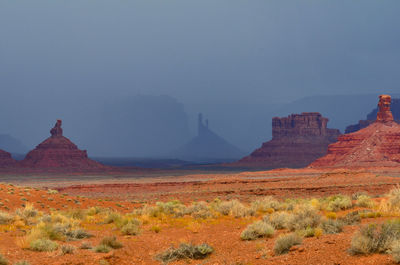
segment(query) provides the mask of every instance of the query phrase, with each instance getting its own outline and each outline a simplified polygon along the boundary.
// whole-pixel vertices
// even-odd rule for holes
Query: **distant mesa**
[[[378,111],[376,115],[376,120],[365,128],[352,133],[341,135],[336,143],[334,143],[329,146],[327,155],[313,162],[310,166],[314,168],[323,167],[391,167],[400,165],[400,125],[393,120],[393,116],[390,109],[390,105],[391,99],[389,95],[381,95],[379,98]]]
[[[327,149],[329,144],[335,142],[340,134],[340,130],[327,128],[328,119],[323,117],[320,113],[314,112],[306,112],[299,114],[293,114],[287,117],[282,118],[276,117],[272,119],[272,140],[262,144],[261,148],[256,150],[248,156],[243,158],[234,164],[238,166],[260,168],[300,167],[306,166],[316,159],[326,154]]]
[[[226,160],[232,160],[237,159],[245,153],[230,143],[220,136],[215,133],[209,128],[209,124],[208,120],[203,121],[203,117],[201,113],[198,116],[198,133],[196,137],[195,137],[183,146],[175,153],[175,157],[186,160],[190,160],[198,162],[208,162]]]
[[[377,118],[378,112],[378,107],[377,107],[369,113],[366,118],[366,120],[361,120],[356,124],[347,126],[345,130],[345,134],[355,132],[361,129],[365,128],[371,124],[374,123]],[[400,99],[396,98],[392,98],[391,101],[391,110],[393,118],[397,123],[400,123]]]
[[[57,120],[55,126],[50,130],[51,136],[40,144],[26,155],[25,159],[20,162],[19,165],[24,168],[41,169],[47,169],[81,171],[97,171],[106,169],[107,167],[93,160],[89,159],[86,150],[79,150],[78,147],[67,138],[63,136],[63,131],[61,127],[62,123],[62,120]]]
[[[11,156],[11,154],[5,151],[0,149],[0,168],[8,168],[13,167],[15,166],[17,162]]]

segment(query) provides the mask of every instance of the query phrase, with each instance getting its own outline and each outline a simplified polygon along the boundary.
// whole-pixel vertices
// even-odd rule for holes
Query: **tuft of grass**
[[[157,255],[156,256],[155,258],[160,261],[164,263],[170,263],[168,262],[184,259],[203,259],[210,255],[214,250],[211,246],[205,243],[199,245],[195,245],[186,243],[182,243],[178,248],[174,248],[172,247],[169,249]]]
[[[138,235],[140,232],[140,228],[137,224],[130,222],[122,226],[121,231],[122,234],[125,235]]]
[[[254,223],[249,225],[241,234],[241,239],[244,240],[254,240],[258,238],[267,237],[272,237],[272,236],[275,232],[274,228],[269,224],[265,222],[261,221],[258,221]]]
[[[356,203],[357,206],[362,207],[369,208],[373,208],[375,206],[375,202],[367,195],[362,195],[358,196]]]
[[[305,205],[301,205],[295,210],[294,214],[290,216],[287,223],[287,227],[290,231],[294,231],[303,230],[309,228],[314,228],[318,226],[320,222],[321,218],[321,217],[318,213],[313,207]]]
[[[110,252],[112,248],[110,248],[110,247],[106,245],[101,244],[97,246],[94,249],[95,252],[100,253],[106,253]]]
[[[56,250],[58,248],[58,244],[48,239],[37,239],[31,242],[30,241],[29,249],[34,251],[43,252],[48,252]]]
[[[262,199],[254,201],[251,206],[256,211],[262,212],[266,212],[270,210],[270,209],[277,210],[279,209],[280,205],[279,201],[277,201],[274,197],[270,196],[267,196]]]
[[[7,259],[2,255],[0,253],[0,265],[8,265],[9,263]]]
[[[392,242],[391,248],[389,252],[389,254],[391,254],[393,259],[396,263],[400,263],[400,240],[396,240]]]
[[[289,213],[285,212],[275,212],[270,215],[266,215],[263,217],[263,221],[269,223],[276,229],[283,229],[287,227],[287,223],[291,216]]]
[[[329,234],[334,234],[339,233],[343,231],[343,223],[340,221],[335,220],[331,219],[326,219],[328,220],[323,220],[320,225],[320,226],[324,232],[324,233]]]
[[[275,242],[274,249],[274,253],[277,255],[281,255],[286,253],[289,252],[290,248],[295,245],[298,245],[302,243],[302,238],[298,235],[295,233],[292,233],[288,234],[279,236]]]
[[[327,198],[328,204],[326,208],[326,210],[331,211],[338,212],[336,211],[345,210],[350,208],[353,206],[352,203],[351,199],[349,196],[341,195],[334,195],[336,196],[331,196]]]
[[[110,236],[112,237],[105,237],[101,240],[100,245],[104,245],[109,247],[113,249],[123,248],[123,244],[120,242],[116,240],[118,239],[114,236]]]
[[[361,222],[361,219],[359,211],[348,212],[345,216],[339,218],[338,220],[342,222],[343,224],[348,225],[352,225],[357,224]]]
[[[362,227],[353,237],[351,242],[351,246],[349,252],[354,255],[360,254],[379,253],[383,253],[389,250],[394,241],[400,239],[400,221],[390,222],[378,225],[376,224],[370,224]]]
[[[12,222],[13,218],[10,214],[6,212],[0,211],[0,224],[8,224]]]
[[[62,245],[61,247],[61,251],[62,255],[71,254],[73,254],[74,253],[76,248],[74,246],[70,245]]]

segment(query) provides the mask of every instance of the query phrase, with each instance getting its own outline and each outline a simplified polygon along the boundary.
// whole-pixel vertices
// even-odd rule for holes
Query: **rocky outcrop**
[[[293,114],[287,117],[281,118],[275,117],[272,121],[272,131],[273,137],[271,141],[262,144],[261,148],[256,150],[248,156],[241,159],[235,165],[247,167],[267,168],[288,167],[304,167],[316,159],[326,154],[327,149],[329,144],[336,141],[338,136],[340,135],[340,131],[336,129],[331,129],[327,128],[328,119],[323,117],[320,113],[313,113]]]
[[[386,95],[381,95],[379,101],[376,121],[375,121],[367,127],[356,132],[343,135],[339,137],[337,142],[329,146],[327,155],[313,162],[309,167],[359,167],[400,166],[400,125],[393,120],[393,116],[390,110],[390,96]]]
[[[85,150],[79,150],[78,147],[67,138],[63,136],[63,131],[61,127],[62,123],[62,120],[57,120],[57,122],[50,132],[51,136],[40,144],[33,150],[28,153],[23,161],[18,164],[24,168],[41,169],[45,170],[50,169],[65,171],[98,171],[107,169],[107,167],[99,163],[88,158],[87,151]]]
[[[367,115],[366,120],[361,120],[356,124],[347,126],[345,130],[346,134],[358,131],[359,130],[367,127],[371,124],[374,123],[377,117],[378,113],[378,107],[373,110]],[[393,98],[392,97],[390,106],[392,115],[395,121],[400,124],[400,99]]]
[[[12,158],[11,154],[5,151],[1,150],[0,151],[0,168],[5,168],[14,167],[16,165],[16,161]]]

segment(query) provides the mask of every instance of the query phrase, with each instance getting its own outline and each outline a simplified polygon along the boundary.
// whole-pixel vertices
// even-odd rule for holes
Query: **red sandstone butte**
[[[87,151],[85,150],[79,150],[78,147],[67,138],[63,136],[63,131],[61,127],[62,121],[57,119],[57,122],[50,132],[51,136],[40,144],[33,150],[28,153],[23,161],[18,164],[24,168],[40,169],[49,170],[47,169],[74,171],[99,171],[109,168],[101,164],[88,158]]]
[[[16,160],[13,159],[10,153],[7,152],[0,149],[0,168],[5,168],[12,167],[16,165]]]
[[[391,167],[400,165],[400,125],[393,120],[393,116],[390,110],[391,98],[389,95],[380,95],[378,107],[379,109],[376,121],[367,127],[356,132],[339,136],[337,142],[329,146],[327,155],[317,160],[309,166],[313,168],[324,167],[381,167],[379,166]]]
[[[273,137],[271,141],[263,143],[261,147],[248,156],[233,164],[239,166],[261,168],[296,167],[304,167],[316,159],[326,154],[327,149],[329,144],[335,142],[340,134],[340,130],[327,128],[328,119],[323,117],[320,113],[309,112],[311,113],[294,114],[283,118],[274,117],[272,121],[272,133]]]

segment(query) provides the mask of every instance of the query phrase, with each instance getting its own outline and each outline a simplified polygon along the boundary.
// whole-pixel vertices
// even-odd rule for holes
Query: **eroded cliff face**
[[[0,168],[5,168],[14,167],[16,165],[16,161],[12,158],[11,154],[5,151],[1,150],[0,151]]]
[[[329,146],[327,155],[313,162],[309,167],[347,167],[398,166],[400,162],[400,125],[393,120],[393,116],[390,110],[390,96],[386,95],[381,95],[379,100],[377,117],[376,121],[365,128],[353,133],[342,135],[339,137],[337,142]]]
[[[336,141],[340,134],[340,130],[327,128],[328,119],[323,117],[320,113],[311,113],[293,114],[287,117],[281,118],[275,117],[272,121],[272,129],[273,139],[262,144],[261,148],[256,150],[248,156],[241,159],[235,165],[264,168],[291,167],[304,167],[316,159],[326,154],[327,149],[329,144]]]
[[[19,166],[24,168],[43,169],[53,169],[81,171],[102,170],[106,169],[107,167],[99,163],[88,158],[86,150],[79,150],[78,147],[67,138],[63,136],[63,131],[61,127],[62,123],[59,119],[50,132],[51,136],[40,144],[26,155],[25,159],[19,163]]]

